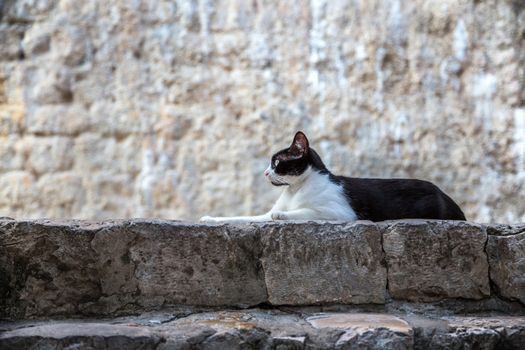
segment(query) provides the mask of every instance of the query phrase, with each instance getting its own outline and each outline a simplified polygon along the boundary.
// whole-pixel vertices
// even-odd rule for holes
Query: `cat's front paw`
[[[289,219],[286,213],[281,211],[274,211],[276,212],[272,212],[271,215],[272,220],[287,220]]]
[[[199,219],[200,222],[215,222],[217,221],[216,218],[209,216],[204,216]]]

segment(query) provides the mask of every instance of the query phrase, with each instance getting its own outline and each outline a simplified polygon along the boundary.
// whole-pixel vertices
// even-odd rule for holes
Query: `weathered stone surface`
[[[425,221],[393,222],[383,231],[383,248],[385,252],[388,269],[388,290],[394,298],[416,301],[427,301],[451,298],[481,299],[490,295],[487,258],[484,250],[487,235],[481,226],[463,222]]]
[[[278,305],[282,304],[295,305],[335,303],[384,303],[386,282],[386,270],[384,266],[380,232],[375,224],[365,223],[335,224],[308,223],[300,224],[268,225],[261,235],[264,248],[262,262],[268,293],[269,302]]]
[[[461,350],[466,348],[473,349],[521,349],[525,344],[525,317],[519,317],[499,316],[495,317],[477,316],[468,316],[464,317],[456,316],[443,317],[435,319],[426,319],[423,317],[409,317],[407,319],[413,328],[415,341],[414,345],[414,349],[428,350]]]
[[[3,283],[2,300],[5,304],[2,310],[2,317],[28,317],[36,315],[73,314],[78,313],[78,307],[85,303],[100,298],[99,284],[99,277],[95,267],[97,260],[90,248],[90,242],[95,232],[88,227],[79,230],[79,225],[42,222],[38,223],[3,221],[0,225],[0,233],[2,241],[0,248],[0,262]]]
[[[313,316],[306,319],[315,329],[333,329],[344,330],[335,343],[335,348],[368,349],[380,348],[391,349],[407,349],[412,348],[413,342],[412,328],[405,321],[393,316],[377,314],[367,314],[330,313],[317,316]]]
[[[488,237],[487,251],[490,270],[490,278],[496,288],[496,293],[505,298],[512,300],[517,300],[525,305],[525,228],[522,227],[521,233],[509,234],[504,236],[490,235]]]
[[[21,150],[22,142],[15,137],[10,136],[6,137],[0,136],[0,170],[4,172],[16,170],[21,170],[23,165],[23,158]]]
[[[74,143],[72,139],[65,137],[54,136],[52,137],[30,137],[27,141],[25,148],[26,153],[28,154],[27,165],[26,165],[29,170],[38,174],[42,174],[52,172],[59,172],[71,169],[74,163],[74,157],[71,151]]]
[[[514,235],[525,232],[525,223],[517,223],[512,225],[506,224],[491,224],[485,226],[488,236],[505,236]]]
[[[21,132],[24,128],[24,120],[25,112],[23,106],[17,105],[11,105],[1,109],[0,112],[0,135],[5,136],[12,136],[18,140],[18,141],[23,142],[17,134]]]
[[[18,329],[0,336],[0,342],[1,348],[5,350],[26,349],[69,349],[73,348],[82,349],[153,349],[161,342],[161,338],[152,332],[146,327],[136,327],[132,325],[114,325],[106,323],[70,323],[55,323],[48,325],[37,325],[39,326]]]
[[[152,226],[145,223],[132,223],[127,229],[138,235],[134,244],[129,247],[129,258],[135,266],[134,274],[137,280],[140,293],[145,300],[153,300],[158,297],[172,304],[217,305],[229,305],[246,306],[258,304],[267,300],[263,274],[257,261],[261,251],[258,230],[251,226],[227,227],[217,228],[212,226],[194,225],[182,225],[160,226],[152,230]]]
[[[28,57],[45,53],[49,51],[50,47],[50,33],[46,32],[50,29],[45,25],[41,26],[37,25],[33,25],[30,30],[26,31],[23,40],[21,44],[23,49],[24,55]]]
[[[34,21],[45,19],[56,5],[58,1],[56,0],[19,0],[21,1],[9,2],[3,2],[3,17],[7,22],[22,23],[30,23]]]
[[[51,175],[47,174],[41,176],[36,185],[36,189],[38,192],[38,200],[41,206],[52,205],[57,209],[56,211],[59,216],[64,216],[71,215],[81,207],[83,202],[85,202],[86,192],[82,181],[82,177],[75,172],[69,171]]]
[[[462,222],[416,221],[375,223],[365,222],[346,223],[308,222],[267,223],[240,225],[218,224],[197,224],[158,220],[133,220],[100,222],[78,221],[20,221],[0,218],[0,318],[14,318],[99,315],[104,316],[124,315],[176,305],[246,307],[260,304],[285,305],[315,305],[319,308],[335,304],[384,304],[390,312],[420,312],[438,314],[446,312],[467,313],[479,310],[520,315],[525,310],[521,292],[522,234],[498,236],[492,234],[488,246],[494,290],[490,291],[488,285],[488,263],[484,248],[486,234],[482,226]],[[83,195],[77,179],[65,173],[61,185],[74,195]],[[64,200],[64,205],[73,199],[49,193],[50,200]],[[406,301],[431,302],[408,306]]]
[[[115,349],[305,349],[427,350],[448,349],[521,350],[525,344],[525,317],[491,316],[456,316],[438,317],[431,319],[420,316],[377,314],[358,312],[340,312],[320,313],[298,308],[292,313],[274,309],[265,310],[253,309],[240,311],[226,310],[211,312],[201,312],[191,311],[187,314],[165,312],[160,314],[153,313],[118,319],[103,320],[47,321],[31,321],[0,324],[0,348],[7,350],[24,348],[39,349],[43,348],[64,349],[78,348]]]
[[[34,208],[34,204],[36,200],[35,181],[34,175],[26,171],[13,171],[0,175],[0,206],[3,214],[7,212],[9,207],[15,203],[18,208],[28,209],[27,206]]]
[[[75,136],[81,133],[85,133],[91,125],[88,113],[83,107],[77,105],[71,106],[58,105],[43,105],[30,111],[26,114],[27,126],[27,130],[31,133],[41,135],[62,135]],[[75,155],[75,159],[79,158],[80,154],[74,149],[69,151],[74,151]],[[80,137],[75,140],[75,144],[81,140]]]
[[[9,26],[5,23],[0,22],[0,61],[15,60],[20,59],[22,54],[21,41],[24,35],[24,31],[23,26]],[[1,11],[1,4],[0,9]]]
[[[184,224],[162,221],[129,221],[100,223],[72,222],[65,223],[44,221],[30,222],[9,221],[0,221],[0,243],[1,317],[19,317],[90,314],[108,315],[153,309],[172,304],[249,306],[265,302],[267,298],[263,275],[258,260],[262,250],[256,229],[250,226],[240,227],[220,227]]]
[[[73,216],[77,218],[156,217],[194,219],[204,215],[236,215],[261,213],[269,209],[280,191],[266,183],[262,174],[272,153],[287,144],[297,128],[305,131],[329,167],[339,175],[389,177],[414,177],[432,180],[458,201],[469,219],[481,222],[525,222],[525,58],[523,40],[525,13],[522,0],[408,1],[393,0],[239,1],[152,0],[139,2],[94,0],[80,4],[70,0],[11,0],[0,3],[0,132],[31,145],[30,135],[70,136],[81,144],[85,133],[96,135],[89,142],[101,155],[85,159],[82,146],[69,149],[71,157],[84,163],[73,170],[86,181],[98,178],[85,169],[104,168],[112,175],[131,179],[117,184],[130,205],[109,205],[102,211],[95,200],[71,207],[71,215],[54,202],[36,211],[29,202],[13,203],[2,209],[2,214],[26,218]],[[132,156],[126,167],[115,168],[113,145],[126,138]],[[53,155],[40,152],[47,142],[41,137],[27,151],[37,154],[24,162],[22,170],[31,170],[35,157],[53,164]],[[49,166],[41,173],[59,177],[61,171]],[[89,194],[100,186],[86,188]]]

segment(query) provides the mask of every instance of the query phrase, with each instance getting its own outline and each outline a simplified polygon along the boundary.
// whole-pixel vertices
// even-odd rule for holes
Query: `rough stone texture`
[[[394,298],[405,299],[415,301],[427,301],[448,298],[482,299],[490,294],[487,257],[484,250],[487,239],[487,235],[481,226],[462,222],[422,221],[392,223],[383,233],[383,248],[385,252],[388,269],[388,290]]]
[[[125,349],[325,349],[438,350],[482,349],[487,350],[521,350],[525,344],[525,316],[453,316],[430,318],[419,316],[398,315],[356,312],[336,312],[322,313],[299,309],[289,312],[273,309],[267,310],[251,309],[242,311],[228,310],[180,315],[176,313],[153,313],[120,319],[104,320],[24,322],[0,324],[0,348],[7,350],[27,348],[36,349]]]
[[[433,319],[426,319],[422,317],[409,317],[406,318],[414,329],[415,336],[414,349],[440,350],[481,349],[522,349],[525,345],[525,340],[524,317],[514,317],[504,316],[494,317],[474,316],[466,317],[452,316]]]
[[[521,233],[515,234],[511,234],[503,236],[489,235],[488,238],[487,250],[490,267],[490,276],[491,282],[493,282],[498,294],[505,298],[512,300],[517,300],[525,305],[525,259],[524,255],[525,249],[525,230],[523,227]]]
[[[270,225],[268,230],[261,235],[264,249],[262,262],[270,303],[278,305],[297,305],[325,303],[385,303],[386,269],[383,264],[383,255],[381,247],[381,235],[377,226],[371,223],[343,224],[308,224],[294,225]]]
[[[248,225],[198,224],[157,220],[139,220],[96,222],[82,221],[18,221],[0,218],[0,318],[15,319],[57,317],[118,316],[162,309],[176,305],[211,307],[234,307],[300,305],[315,305],[319,308],[335,304],[360,305],[397,313],[423,312],[427,315],[449,312],[466,314],[479,310],[518,315],[525,313],[521,283],[523,254],[522,233],[510,234],[520,227],[481,226],[462,222],[429,221],[332,223],[320,222],[252,224]],[[485,253],[486,231],[490,231],[490,240]],[[489,284],[489,262],[493,284]]]
[[[88,314],[107,315],[129,313],[138,310],[157,309],[166,305],[180,304],[201,305],[232,305],[243,306],[254,305],[267,301],[264,279],[258,259],[261,249],[258,231],[252,227],[217,227],[201,225],[181,224],[163,221],[135,221],[99,223],[73,222],[66,223],[41,221],[30,222],[0,221],[0,317],[21,317]]]
[[[373,314],[360,314],[328,313],[309,317],[306,319],[315,329],[332,329],[345,331],[339,337],[335,343],[335,348],[364,349],[384,348],[393,349],[410,349],[413,345],[413,339],[412,328],[404,321],[398,318],[389,315]]]
[[[0,204],[0,215],[19,217],[117,218],[134,217],[196,218],[204,214],[226,215],[262,212],[271,206],[279,190],[268,185],[261,175],[272,152],[288,144],[296,129],[304,129],[333,172],[357,176],[414,177],[432,180],[460,203],[469,218],[476,221],[525,222],[525,6],[520,0],[411,1],[389,0],[242,1],[238,0],[117,1],[7,0],[0,1],[0,187],[10,198]],[[75,185],[56,192],[52,185],[61,181],[64,171],[76,178]],[[54,192],[52,203],[38,193]]]
[[[138,327],[131,325],[115,325],[107,323],[62,323],[58,322],[47,325],[40,325],[29,328],[23,328],[0,335],[0,345],[2,349],[73,349],[155,349],[157,345],[161,342],[161,337],[153,333],[146,327]]]

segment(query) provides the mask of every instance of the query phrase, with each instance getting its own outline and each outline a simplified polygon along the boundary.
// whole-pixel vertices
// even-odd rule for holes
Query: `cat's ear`
[[[296,157],[301,157],[307,154],[308,153],[309,145],[308,139],[304,133],[300,131],[298,131],[295,135],[291,147],[290,145],[290,150],[292,154]]]

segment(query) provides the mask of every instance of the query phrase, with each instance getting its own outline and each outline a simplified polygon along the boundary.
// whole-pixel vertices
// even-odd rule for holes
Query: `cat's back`
[[[424,193],[432,193],[439,189],[436,185],[429,181],[409,178],[368,178],[348,177],[338,176],[339,180],[344,184],[342,185],[350,187],[356,190],[366,190],[370,191],[379,190],[383,193],[390,193],[392,192],[397,193],[409,190],[407,194]]]
[[[358,215],[359,219],[365,219],[376,221],[410,218],[442,219],[453,220],[465,220],[465,216],[458,205],[436,185],[429,181],[416,179],[396,178],[387,179],[381,178],[363,178],[336,176],[332,179],[342,185],[347,199]]]

